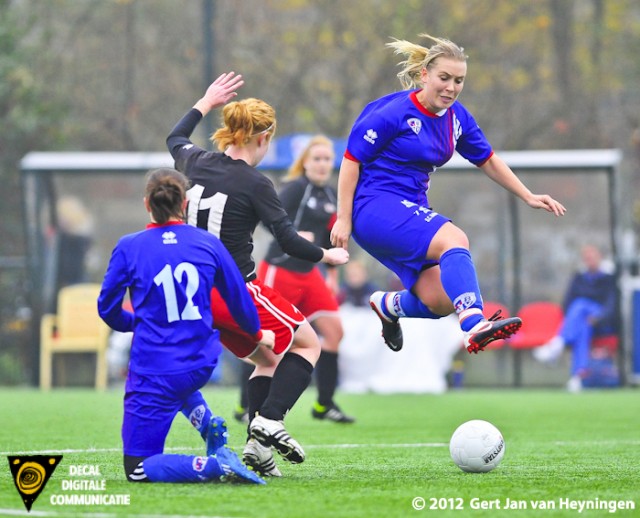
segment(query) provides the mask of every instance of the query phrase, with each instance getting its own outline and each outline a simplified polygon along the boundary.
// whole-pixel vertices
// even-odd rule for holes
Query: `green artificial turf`
[[[173,517],[194,516],[282,518],[292,517],[519,516],[640,516],[640,394],[632,390],[588,391],[578,394],[547,390],[461,390],[439,395],[338,395],[344,411],[357,417],[355,425],[342,425],[310,419],[313,391],[307,391],[286,420],[287,430],[306,448],[307,460],[301,465],[289,465],[277,457],[283,478],[269,479],[266,486],[223,484],[131,484],[124,481],[120,436],[122,390],[103,392],[58,389],[48,393],[25,389],[1,389],[0,398],[0,468],[0,516],[27,514],[13,481],[6,455],[63,454],[63,459],[32,507],[32,516],[122,516]],[[451,462],[447,442],[458,424],[471,419],[489,420],[502,431],[507,448],[501,466],[487,474],[465,474]],[[64,479],[106,480],[106,495],[129,495],[129,506],[86,506],[52,505],[51,496],[101,492],[63,490]],[[228,420],[231,447],[240,454],[244,441],[244,427],[232,420],[231,411],[237,399],[237,391],[209,386],[203,391],[212,408]],[[180,414],[175,421],[166,444],[169,453],[203,454],[203,441]],[[100,476],[72,477],[68,470],[75,465],[99,466]],[[415,510],[413,504],[420,506],[424,498],[425,509]],[[618,509],[619,505],[636,507],[630,510]]]

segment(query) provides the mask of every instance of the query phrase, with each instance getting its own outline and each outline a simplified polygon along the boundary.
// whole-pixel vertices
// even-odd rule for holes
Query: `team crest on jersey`
[[[416,118],[411,118],[406,121],[415,134],[418,135],[421,130],[422,124],[420,120]]]

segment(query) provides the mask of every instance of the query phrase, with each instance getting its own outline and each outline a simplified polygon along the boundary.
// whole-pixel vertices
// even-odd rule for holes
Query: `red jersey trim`
[[[157,228],[174,225],[181,225],[186,223],[182,221],[170,221],[168,222],[163,224],[155,223],[153,222],[146,225],[146,229]]]
[[[360,161],[351,154],[347,148],[343,156],[347,159],[357,163],[360,163]]]
[[[422,105],[418,99],[417,100],[417,95],[422,89],[416,90],[410,93],[409,97],[418,110],[425,115],[434,118],[439,118],[440,116],[430,111]]]
[[[484,160],[481,163],[477,164],[477,167],[481,167],[494,155],[494,151],[492,150],[489,156]]]

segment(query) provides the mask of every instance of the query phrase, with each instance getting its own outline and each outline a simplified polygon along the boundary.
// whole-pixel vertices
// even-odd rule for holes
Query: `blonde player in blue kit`
[[[518,317],[502,319],[496,314],[487,321],[482,315],[483,303],[467,236],[446,217],[432,210],[427,197],[432,173],[450,159],[455,151],[480,168],[487,176],[534,208],[542,208],[558,216],[565,214],[565,207],[548,195],[533,194],[494,152],[472,115],[457,99],[462,90],[467,72],[466,56],[462,48],[451,41],[421,34],[436,43],[428,48],[403,40],[396,40],[386,45],[407,58],[398,76],[406,90],[385,96],[368,104],[353,125],[341,167],[338,185],[338,215],[330,239],[334,246],[346,247],[351,233],[358,245],[399,276],[406,290],[396,292],[375,292],[370,299],[371,306],[381,320],[384,340],[393,351],[401,350],[403,343],[399,317],[437,319],[456,311],[464,334],[464,344],[469,352],[477,352],[493,341],[510,336],[523,324]]]
[[[219,239],[205,231],[184,223],[188,179],[181,172],[166,168],[148,172],[144,202],[152,220],[145,230],[122,237],[114,248],[104,279],[98,302],[99,314],[109,326],[118,331],[134,333],[125,392],[122,431],[125,473],[130,482],[173,482],[177,483],[217,481],[224,477],[239,481],[264,484],[263,480],[245,467],[235,453],[226,447],[226,429],[223,418],[213,416],[199,389],[207,383],[222,351],[218,330],[213,329],[210,291],[216,287],[240,326],[260,345],[270,348],[274,345],[274,332],[261,330],[257,312],[240,273],[231,256]],[[177,412],[185,413],[207,442],[207,456],[164,454],[164,442]],[[125,311],[121,304],[128,289],[134,312]]]

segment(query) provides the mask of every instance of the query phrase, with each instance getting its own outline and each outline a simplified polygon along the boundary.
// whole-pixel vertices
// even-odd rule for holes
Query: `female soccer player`
[[[263,327],[274,331],[276,336],[274,350],[257,347],[254,340],[238,326],[215,291],[212,297],[215,326],[220,330],[222,343],[238,357],[249,359],[257,365],[248,385],[250,425],[250,437],[244,452],[244,461],[264,475],[280,476],[269,447],[274,447],[288,462],[297,463],[304,462],[305,454],[299,443],[290,437],[283,425],[283,420],[310,382],[313,369],[320,354],[320,343],[316,334],[299,310],[278,293],[258,280],[253,257],[253,232],[260,221],[271,231],[285,253],[312,262],[323,262],[336,265],[348,262],[348,252],[343,248],[322,249],[298,235],[280,201],[271,181],[254,168],[266,154],[276,127],[275,110],[264,101],[252,98],[226,104],[223,110],[223,125],[212,137],[221,152],[209,152],[195,145],[189,137],[203,117],[212,109],[223,105],[236,95],[236,91],[244,82],[232,72],[220,76],[210,85],[204,95],[173,129],[167,139],[167,145],[176,162],[176,168],[184,172],[192,182],[188,195],[188,223],[207,230],[220,238],[231,254],[243,275],[258,312]]]
[[[226,447],[224,421],[212,415],[199,390],[208,382],[222,350],[218,331],[212,328],[210,292],[215,285],[234,317],[257,345],[273,347],[275,337],[272,331],[261,331],[258,316],[243,279],[231,256],[218,239],[204,231],[184,224],[188,178],[174,169],[158,169],[148,173],[144,201],[151,220],[146,230],[122,237],[115,247],[106,272],[98,302],[99,314],[109,326],[118,331],[134,333],[125,392],[122,432],[125,473],[130,482],[192,482],[215,481],[226,475],[248,482],[265,483],[256,474],[248,470],[234,453]],[[163,454],[164,444],[174,417],[180,411],[199,419],[201,432],[207,440],[207,456]],[[128,289],[134,313],[124,310],[121,305]]]
[[[399,317],[430,318],[436,319],[456,311],[464,334],[464,343],[469,352],[477,352],[494,340],[508,337],[519,329],[521,322],[517,317],[500,320],[497,315],[486,321],[482,315],[483,305],[467,236],[447,218],[431,209],[427,196],[431,174],[450,159],[454,150],[481,169],[487,176],[534,208],[542,208],[558,216],[565,214],[565,207],[548,195],[533,194],[492,149],[473,117],[457,99],[462,90],[467,73],[466,54],[454,42],[422,34],[436,43],[429,48],[399,39],[386,45],[407,58],[398,76],[406,90],[388,95],[370,103],[359,116],[351,131],[339,175],[337,221],[332,231],[331,241],[334,245],[346,247],[351,233],[358,244],[379,261],[398,275],[406,289],[398,292],[375,292],[369,301],[382,322],[384,340],[392,350],[400,350],[403,345]]]
[[[312,417],[342,423],[351,423],[355,420],[343,412],[333,400],[338,380],[338,348],[344,332],[338,311],[339,307],[335,294],[338,289],[337,269],[328,267],[325,279],[319,269],[314,263],[293,257],[282,250],[277,241],[273,241],[258,269],[258,277],[265,285],[273,287],[300,310],[321,337],[322,350],[315,369],[318,398],[312,410]],[[298,232],[319,246],[330,247],[330,232],[335,219],[337,199],[335,189],[328,184],[334,168],[335,153],[332,141],[325,136],[317,135],[311,139],[291,166],[284,186],[278,194],[283,205]]]

